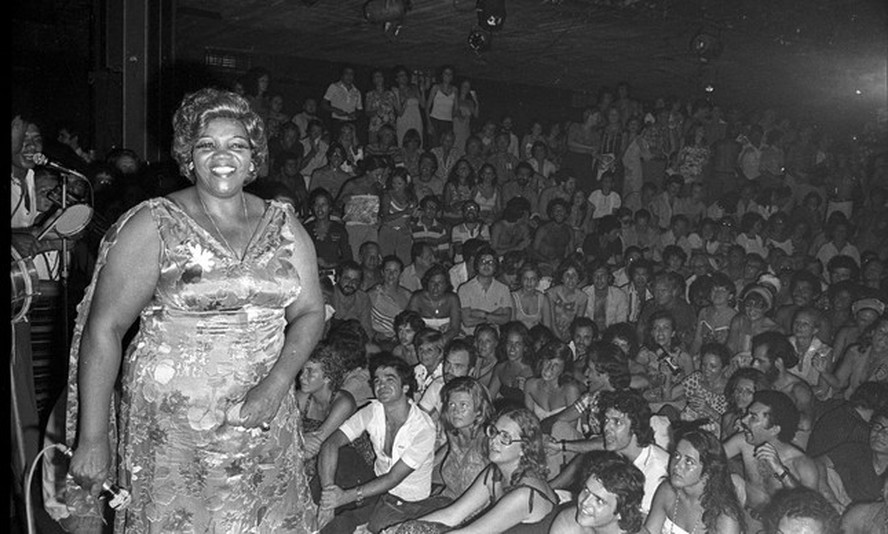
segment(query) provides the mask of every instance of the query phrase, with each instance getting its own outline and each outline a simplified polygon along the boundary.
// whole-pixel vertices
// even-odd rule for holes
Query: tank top
[[[456,89],[452,88],[449,95],[443,93],[439,88],[436,92],[433,101],[432,108],[429,114],[431,118],[444,121],[453,121],[453,106],[456,96]]]

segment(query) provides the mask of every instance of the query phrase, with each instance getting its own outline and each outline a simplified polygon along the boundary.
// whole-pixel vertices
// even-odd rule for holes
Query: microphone
[[[58,171],[62,173],[76,176],[86,180],[86,177],[80,172],[65,166],[57,162],[51,160],[42,153],[35,153],[31,158],[36,165],[43,166]]]

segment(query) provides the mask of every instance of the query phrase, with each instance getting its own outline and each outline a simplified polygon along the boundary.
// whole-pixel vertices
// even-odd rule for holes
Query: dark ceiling
[[[446,62],[455,64],[459,72],[471,77],[587,91],[628,79],[642,95],[689,94],[712,82],[716,96],[734,103],[767,103],[773,105],[800,105],[824,112],[841,105],[847,114],[885,105],[888,35],[885,2],[866,0],[584,0],[508,0],[505,27],[493,36],[492,49],[479,55],[467,48],[467,35],[478,24],[473,2],[462,0],[415,0],[395,41],[387,38],[381,25],[368,23],[363,17],[362,0],[320,0],[312,6],[301,0],[178,0],[176,18],[176,49],[215,47],[269,54],[370,65],[404,64],[427,69]],[[702,28],[724,42],[724,52],[705,64],[690,49],[690,41]]]

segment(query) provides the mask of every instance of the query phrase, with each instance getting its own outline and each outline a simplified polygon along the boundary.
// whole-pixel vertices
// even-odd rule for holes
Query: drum
[[[72,237],[76,235],[86,228],[93,216],[93,208],[87,204],[74,204],[69,206],[58,214],[45,228],[38,237],[38,240],[43,239],[50,231],[55,230],[56,233],[65,238]]]
[[[13,246],[11,252],[11,269],[10,273],[11,289],[11,322],[15,323],[23,320],[31,308],[34,298],[39,295],[38,287],[39,279],[33,258],[24,258]]]

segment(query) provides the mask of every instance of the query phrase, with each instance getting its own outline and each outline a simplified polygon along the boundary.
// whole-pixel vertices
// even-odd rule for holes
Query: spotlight
[[[479,28],[474,28],[470,33],[467,39],[468,47],[478,54],[490,49],[492,39],[490,33]]]
[[[705,92],[709,93],[713,93],[714,91],[714,86],[711,84],[707,84],[704,88]]]
[[[860,89],[856,89],[858,90],[855,90],[855,94],[858,95],[862,95],[862,91]]]
[[[478,23],[481,28],[488,31],[497,31],[501,30],[504,24],[506,16],[505,0],[478,0],[476,6],[478,14]]]

